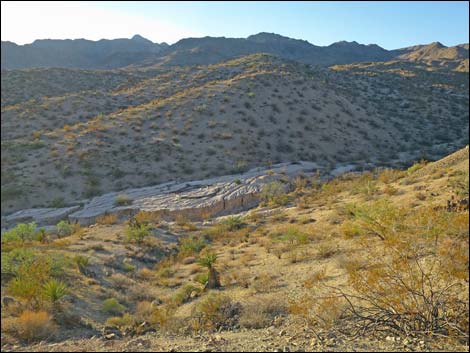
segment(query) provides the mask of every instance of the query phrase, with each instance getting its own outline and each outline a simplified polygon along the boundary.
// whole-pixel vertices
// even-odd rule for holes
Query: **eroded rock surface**
[[[76,206],[61,208],[38,208],[21,210],[9,215],[2,218],[2,229],[12,227],[19,223],[24,223],[35,222],[37,226],[42,226],[53,225],[57,223],[61,220],[66,219],[68,215],[78,210],[81,206]]]
[[[83,225],[89,225],[95,223],[98,217],[108,214],[115,214],[122,219],[129,217],[141,210],[157,214],[164,219],[171,220],[180,214],[191,220],[199,220],[205,217],[223,215],[245,210],[255,206],[260,202],[260,193],[264,185],[276,181],[280,181],[284,183],[286,190],[289,186],[289,181],[301,173],[306,174],[312,173],[319,169],[318,164],[311,162],[300,162],[296,163],[284,163],[275,165],[270,168],[256,168],[245,173],[182,183],[173,182],[148,187],[131,189],[109,193],[96,197],[85,203],[83,207],[78,206],[56,209],[52,208],[30,209],[19,211],[2,219],[2,228],[11,227],[18,223],[35,221],[39,226],[53,225],[63,219],[68,219],[73,222],[77,222]],[[119,195],[124,195],[133,202],[128,205],[120,206],[115,203]]]

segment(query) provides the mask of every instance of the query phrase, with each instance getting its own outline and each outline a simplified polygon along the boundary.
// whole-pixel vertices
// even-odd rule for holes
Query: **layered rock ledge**
[[[52,208],[29,209],[19,211],[2,218],[2,228],[9,228],[21,222],[35,222],[39,226],[53,225],[62,220],[67,219],[85,226],[95,223],[98,217],[109,214],[115,214],[121,219],[128,218],[140,211],[151,212],[167,220],[171,220],[180,215],[190,220],[199,220],[203,218],[229,214],[249,209],[258,205],[260,201],[260,196],[263,186],[274,181],[281,181],[287,190],[291,180],[300,174],[310,174],[316,172],[320,167],[314,162],[299,162],[297,163],[283,163],[274,165],[269,168],[256,168],[242,174],[231,175],[195,181],[179,183],[175,182],[140,188],[129,189],[105,194],[86,201],[83,205],[56,209]],[[125,195],[131,204],[122,206],[117,205],[116,200],[119,195]]]

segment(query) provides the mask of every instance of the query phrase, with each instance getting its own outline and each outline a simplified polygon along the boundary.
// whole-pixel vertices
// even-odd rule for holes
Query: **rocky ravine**
[[[312,162],[299,162],[297,163],[283,163],[274,165],[270,168],[256,168],[242,174],[224,176],[215,178],[182,183],[172,182],[147,187],[130,189],[117,192],[108,193],[83,202],[79,205],[62,208],[38,208],[21,210],[2,218],[2,230],[10,228],[21,222],[36,222],[37,226],[46,227],[55,224],[61,220],[69,220],[85,226],[94,223],[98,217],[108,214],[115,214],[121,219],[127,218],[140,211],[152,212],[167,220],[174,219],[177,215],[182,215],[191,220],[199,220],[205,217],[224,215],[252,208],[260,203],[260,193],[264,185],[276,181],[282,181],[287,189],[291,180],[300,174],[310,174],[322,168]],[[130,200],[132,204],[120,206],[116,205],[116,200],[119,195],[124,195]]]

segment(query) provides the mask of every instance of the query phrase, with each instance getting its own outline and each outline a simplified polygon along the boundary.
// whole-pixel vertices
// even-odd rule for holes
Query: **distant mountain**
[[[20,45],[10,42],[1,42],[1,69],[9,69],[35,67],[67,67],[97,69],[104,69],[122,67],[145,59],[159,52],[169,46],[165,43],[159,45],[138,35],[136,35],[130,39],[121,39],[92,41],[83,39],[69,40],[36,40],[32,44]]]
[[[276,34],[264,32],[244,38],[209,37],[199,38],[189,38],[181,40],[160,53],[161,57],[155,61],[168,65],[204,65],[218,62],[245,55],[256,53],[269,53],[285,59],[295,60],[303,63],[317,65],[325,65],[342,64],[365,61],[378,61],[388,60],[391,56],[388,51],[376,45],[364,45],[353,42],[343,42],[335,43],[327,47],[316,46],[304,40],[293,39]]]
[[[170,66],[205,65],[218,63],[235,58],[256,53],[269,53],[284,59],[293,60],[307,64],[325,66],[363,62],[373,62],[395,60],[403,60],[444,67],[459,71],[468,71],[468,43],[448,48],[437,42],[426,45],[420,45],[389,51],[374,44],[365,45],[354,42],[340,41],[327,46],[316,46],[304,40],[295,39],[272,33],[263,32],[244,38],[208,37],[198,38],[185,38],[172,45],[153,43],[139,35],[126,39],[91,41],[83,39],[73,40],[37,40],[31,44],[19,46],[11,42],[2,42],[2,52],[1,63],[2,69],[9,69],[35,67],[68,67],[92,69],[109,69],[130,66],[144,66],[157,65]]]

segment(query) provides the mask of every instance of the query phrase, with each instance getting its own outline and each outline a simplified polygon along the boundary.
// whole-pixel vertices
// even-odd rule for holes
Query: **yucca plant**
[[[203,267],[207,267],[209,271],[208,274],[208,280],[206,284],[206,288],[208,288],[212,289],[221,287],[219,276],[216,270],[213,266],[213,265],[217,258],[217,254],[216,254],[212,252],[207,252],[198,259],[198,263]]]
[[[43,293],[44,297],[52,303],[55,304],[59,302],[67,293],[67,286],[62,282],[55,279],[51,279],[45,283],[43,287]]]

